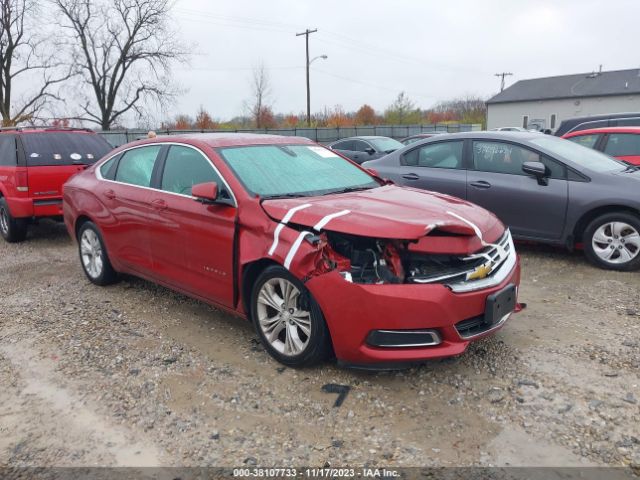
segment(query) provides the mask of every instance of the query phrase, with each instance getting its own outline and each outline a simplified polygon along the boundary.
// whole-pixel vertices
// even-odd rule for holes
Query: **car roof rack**
[[[0,127],[0,131],[15,131],[32,130],[55,131],[77,131],[94,132],[94,130],[88,128],[80,127],[67,127],[45,126],[14,126],[12,127]]]

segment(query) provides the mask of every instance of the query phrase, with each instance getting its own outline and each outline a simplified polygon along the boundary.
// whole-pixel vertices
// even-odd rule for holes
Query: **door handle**
[[[406,174],[404,174],[401,176],[405,179],[410,180],[418,180],[420,179],[419,175],[418,175],[414,173],[410,173]]]
[[[481,181],[471,182],[470,181],[470,185],[476,188],[481,189],[487,189],[491,188],[491,184],[489,182],[482,180]]]
[[[168,206],[164,200],[158,199],[156,199],[151,202],[153,208],[160,211],[165,210],[169,207]]]
[[[107,199],[111,200],[115,199],[116,195],[114,191],[110,189],[108,190],[106,190],[103,194]]]

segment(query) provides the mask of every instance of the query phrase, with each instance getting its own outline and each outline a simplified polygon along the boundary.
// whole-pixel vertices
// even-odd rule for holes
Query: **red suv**
[[[640,127],[605,127],[578,131],[566,134],[562,137],[579,144],[602,152],[631,164],[640,166]]]
[[[38,218],[47,217],[62,218],[62,185],[73,175],[90,165],[110,151],[112,147],[104,138],[92,131],[87,129],[17,127],[0,130],[0,233],[7,242],[18,242],[25,239],[29,222]]]
[[[78,242],[81,265],[90,281],[101,286],[117,280],[117,272],[138,275],[252,320],[268,352],[283,364],[295,366],[316,363],[333,351],[342,363],[372,366],[462,354],[469,342],[497,331],[517,307],[516,297],[521,271],[510,233],[494,215],[466,201],[440,194],[390,185],[326,148],[303,138],[240,134],[203,134],[165,137],[125,145],[64,185],[64,217],[69,233]]]

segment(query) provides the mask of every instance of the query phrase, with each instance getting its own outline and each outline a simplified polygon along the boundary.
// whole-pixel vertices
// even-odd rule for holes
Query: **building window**
[[[555,114],[551,114],[550,119],[550,129],[553,130],[555,129],[556,125],[556,121],[557,115]]]
[[[528,129],[529,117],[528,115],[524,115],[523,117],[522,128]]]

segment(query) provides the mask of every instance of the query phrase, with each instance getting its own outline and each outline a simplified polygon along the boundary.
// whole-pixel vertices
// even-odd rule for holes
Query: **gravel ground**
[[[544,247],[520,246],[524,275],[519,297],[529,308],[514,317],[499,334],[474,344],[463,356],[399,372],[370,373],[341,369],[330,363],[309,370],[284,369],[266,354],[248,323],[156,285],[130,277],[109,288],[94,287],[83,276],[75,249],[61,224],[45,222],[32,229],[28,241],[15,246],[0,242],[0,437],[0,466],[145,466],[149,465],[204,466],[300,465],[363,466],[535,465],[539,466],[640,465],[640,273],[605,272],[587,265],[582,256]],[[337,396],[321,391],[328,382],[352,388],[340,407],[333,407]]]

